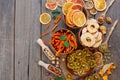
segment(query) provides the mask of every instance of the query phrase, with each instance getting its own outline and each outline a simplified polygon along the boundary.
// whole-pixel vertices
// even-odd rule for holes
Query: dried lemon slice
[[[95,7],[96,10],[101,11],[105,10],[106,8],[106,1],[104,0],[93,0]]]
[[[74,13],[73,18],[73,22],[77,27],[81,27],[86,23],[86,19],[85,14],[81,11]]]
[[[51,16],[47,13],[43,13],[41,14],[39,19],[42,24],[48,24],[51,20]]]
[[[64,4],[62,8],[62,11],[64,15],[66,15],[70,8],[73,4],[72,2],[68,2]]]

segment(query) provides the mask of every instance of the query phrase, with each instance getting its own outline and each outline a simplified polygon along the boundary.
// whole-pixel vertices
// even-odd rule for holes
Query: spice
[[[51,32],[52,32],[57,28],[58,24],[56,24],[52,27]]]
[[[46,30],[50,27],[51,23],[50,21],[46,26],[45,29]]]
[[[54,66],[50,64],[48,64],[40,60],[38,63],[38,65],[42,66],[43,67],[50,72],[56,75],[56,76],[60,76],[61,74],[61,70],[58,68],[57,68]]]
[[[49,64],[48,69],[54,73],[58,76],[62,74],[61,73],[60,70],[55,67],[51,65],[50,66]]]
[[[57,16],[57,17],[54,21],[55,24],[59,22],[61,18],[61,16]]]

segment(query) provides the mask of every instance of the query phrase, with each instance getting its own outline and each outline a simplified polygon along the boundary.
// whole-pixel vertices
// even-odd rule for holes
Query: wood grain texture
[[[14,66],[14,0],[0,0],[0,80],[13,80],[14,78],[14,68],[13,70]]]
[[[31,4],[32,4],[30,0],[16,0],[16,8],[15,23],[15,80],[29,80],[29,61],[30,55],[29,57],[30,53],[30,36],[31,22],[32,18],[31,13],[31,6],[32,8]]]
[[[36,42],[39,37],[40,37],[41,29],[39,19],[39,17],[41,13],[40,8],[41,4],[39,0],[34,0],[36,1],[32,0],[28,0],[31,2],[31,8],[30,12],[31,14],[31,18],[30,23],[31,21],[30,25],[31,29],[30,27],[30,46],[29,61],[29,80],[42,80],[42,75],[41,77],[42,72],[41,71],[41,67],[38,66],[38,62],[41,58],[41,54],[40,56],[41,51],[40,47]]]
[[[43,30],[45,29],[45,25],[40,24],[39,19],[39,15],[44,12],[51,14],[52,11],[45,8],[45,4],[46,0],[0,0],[0,80],[48,80],[49,78],[56,77],[52,74],[51,73],[49,77],[45,76],[45,74],[46,70],[37,64],[39,60],[42,60],[47,63],[51,63],[51,61],[45,56],[40,47],[36,42],[40,35],[41,34],[50,30],[53,26],[53,22],[49,29],[47,31]],[[117,67],[117,69],[113,71],[113,73],[109,78],[109,80],[119,80],[120,78],[120,33],[120,23],[118,24],[118,25],[112,35],[109,43],[112,47],[110,48],[112,55],[112,60],[110,61],[114,62]],[[116,1],[113,5],[109,10],[106,16],[110,16],[112,18],[113,22],[117,19],[119,19],[119,22],[120,22],[120,11],[119,9],[120,7],[120,0],[116,0]],[[63,28],[66,28],[71,29],[67,27],[66,26],[63,19],[58,23],[58,26],[56,30]],[[48,46],[50,47],[49,41],[50,41],[52,33],[50,33],[50,35],[43,37],[45,38],[42,39],[46,41]],[[110,29],[112,25],[113,24],[109,25],[105,23],[105,24],[108,28],[108,33]],[[78,30],[71,30],[76,34],[76,38],[77,36]],[[94,17],[96,18],[102,13],[100,12]],[[112,0],[107,0],[107,4],[110,4],[108,3]],[[61,11],[61,8],[58,8],[59,11]]]

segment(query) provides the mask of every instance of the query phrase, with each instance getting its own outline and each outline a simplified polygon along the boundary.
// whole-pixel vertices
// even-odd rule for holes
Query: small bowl
[[[64,14],[64,20],[67,26],[73,29],[78,29],[84,27],[86,23],[82,26],[80,27],[78,27],[74,25],[69,24],[66,20],[66,16]],[[88,20],[89,14],[87,10],[87,8],[86,10],[83,6],[83,13],[84,13],[86,17],[86,22]]]
[[[75,34],[71,31],[67,29],[61,28],[63,29],[58,30],[52,34],[52,36],[56,33],[60,31],[68,31],[73,35],[75,40],[76,40],[76,38]],[[57,52],[57,51],[53,45],[51,43],[52,50],[55,52]],[[74,49],[73,47],[71,50],[72,51],[70,51],[67,53],[65,54],[68,54],[72,52]],[[61,52],[64,53],[64,51]],[[51,39],[52,41],[52,38]],[[76,42],[77,44],[77,41]],[[77,49],[77,46],[76,47]]]
[[[82,33],[82,30],[87,26],[85,26],[81,28],[78,33],[78,39],[80,44],[84,47],[91,49],[92,50],[97,48],[95,47],[90,47],[83,45],[80,38]],[[104,35],[102,33],[102,41],[104,39]],[[98,31],[100,32],[99,29]]]
[[[66,56],[66,67],[69,72],[75,76],[76,76],[84,78],[85,77],[94,71],[95,71],[96,67],[92,68],[85,72],[86,73],[80,76],[78,75],[79,74],[75,72],[71,69],[67,67],[67,62],[68,64],[67,58]],[[95,52],[93,51],[92,51],[88,48],[91,52]],[[67,57],[69,55],[68,53]]]

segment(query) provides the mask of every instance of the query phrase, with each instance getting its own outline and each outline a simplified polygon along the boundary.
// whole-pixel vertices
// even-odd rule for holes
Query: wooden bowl
[[[69,24],[66,20],[66,16],[64,14],[64,20],[67,26],[73,29],[78,29],[83,27],[87,24],[85,23],[83,26],[79,27],[78,27],[74,25]],[[86,22],[88,20],[89,14],[87,10],[87,8],[86,10],[83,6],[83,13],[84,13],[86,17]]]
[[[68,71],[72,74],[76,76],[84,78],[85,77],[94,71],[95,71],[95,68],[97,67],[92,68],[89,70],[85,72],[86,73],[80,76],[78,75],[79,74],[75,72],[71,69],[67,67],[67,62],[68,64],[67,57],[66,58],[66,67]],[[89,48],[88,47],[88,49],[89,49]],[[91,50],[90,49],[90,51],[91,51]],[[67,56],[68,56],[68,55],[67,54]]]
[[[88,48],[92,50],[97,49],[94,47],[90,47],[83,45],[82,44],[82,42],[80,38],[82,33],[83,28],[87,27],[85,26],[81,28],[78,33],[78,37],[79,43],[84,47]],[[102,33],[102,41],[104,39],[104,35]],[[99,29],[98,31],[100,32]]]
[[[52,34],[52,35],[56,33],[57,32],[62,30],[63,31],[69,31],[74,37],[76,41],[76,37],[75,34],[71,31],[67,29],[63,28],[59,30],[58,30]],[[58,51],[53,47],[55,46],[51,45],[53,51],[56,53]],[[74,49],[75,48],[71,49],[72,50],[67,53],[65,54],[67,54],[71,53]],[[62,53],[64,53],[63,51]],[[52,38],[51,39],[52,41]],[[77,41],[76,42],[77,44]]]

